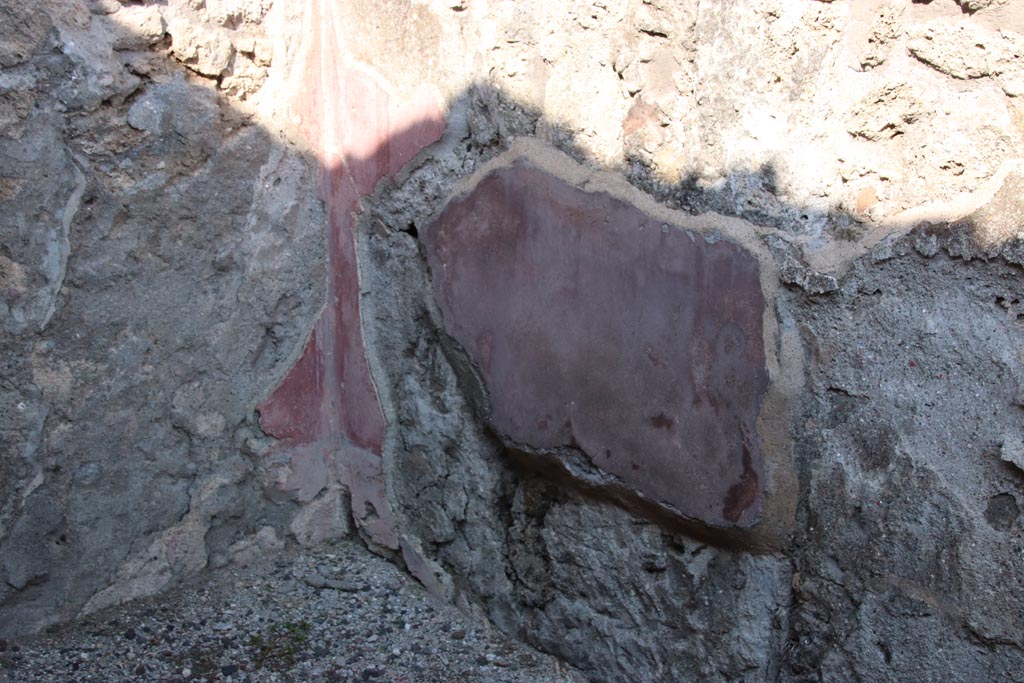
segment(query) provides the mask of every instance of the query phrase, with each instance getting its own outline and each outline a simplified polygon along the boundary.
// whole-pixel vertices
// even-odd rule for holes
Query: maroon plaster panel
[[[448,333],[469,353],[487,386],[491,424],[507,441],[534,449],[579,448],[601,469],[612,474],[648,498],[669,505],[683,515],[716,526],[750,526],[761,517],[764,461],[755,422],[768,382],[762,338],[763,297],[757,260],[743,248],[729,241],[706,242],[703,237],[663,223],[606,194],[584,192],[523,162],[487,175],[468,196],[450,203],[426,236],[435,290]]]
[[[303,73],[305,87],[294,107],[313,149],[317,151],[321,167],[320,185],[328,215],[328,269],[327,304],[299,361],[272,394],[258,406],[261,428],[281,440],[277,454],[289,455],[295,464],[320,457],[339,469],[352,490],[355,517],[378,543],[397,549],[397,535],[383,489],[381,454],[386,424],[368,366],[362,335],[355,230],[361,196],[372,192],[378,180],[395,173],[417,153],[440,138],[444,131],[443,102],[429,85],[412,92],[397,94],[371,67],[351,61],[333,15],[334,0],[309,0],[307,7],[314,30],[306,42]]]
[[[320,400],[325,392],[323,364],[325,360],[319,345],[318,331],[315,329],[300,359],[271,396],[259,406],[261,427],[278,438],[293,443],[314,441],[321,430]]]

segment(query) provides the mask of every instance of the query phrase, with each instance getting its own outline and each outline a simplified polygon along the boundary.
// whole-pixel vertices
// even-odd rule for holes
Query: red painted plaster
[[[723,240],[714,243],[657,220],[607,194],[585,192],[524,162],[492,172],[469,194],[450,203],[425,236],[436,296],[448,332],[474,361],[485,384],[491,426],[510,443],[543,451],[570,447],[588,455],[592,464],[652,500],[667,504],[685,516],[717,527],[749,527],[760,519],[765,476],[756,418],[768,384],[762,333],[764,305],[757,259],[738,244]]]
[[[397,549],[397,538],[384,493],[381,456],[386,424],[367,362],[361,327],[358,269],[354,228],[360,209],[360,197],[369,194],[383,177],[395,174],[420,151],[440,138],[444,129],[443,103],[436,89],[426,84],[410,93],[398,93],[368,65],[356,63],[349,56],[333,10],[336,0],[310,0],[308,7],[309,33],[301,72],[304,79],[293,107],[302,121],[301,128],[321,163],[320,189],[328,215],[329,276],[326,306],[299,361],[272,394],[258,406],[262,430],[281,440],[276,454],[288,453],[296,462],[327,454],[352,490],[355,517],[376,542]]]

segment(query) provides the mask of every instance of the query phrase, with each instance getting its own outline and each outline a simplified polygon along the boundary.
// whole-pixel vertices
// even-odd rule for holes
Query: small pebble
[[[306,575],[303,579],[307,585],[317,589],[323,588],[327,585],[327,581],[324,577],[317,573],[312,573]]]
[[[364,586],[350,579],[342,579],[340,580],[331,580],[326,582],[325,585],[330,588],[344,592],[352,593],[364,591]]]

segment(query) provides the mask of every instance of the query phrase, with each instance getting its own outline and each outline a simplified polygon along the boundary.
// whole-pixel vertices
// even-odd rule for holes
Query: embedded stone
[[[523,161],[490,173],[467,195],[449,203],[426,236],[435,292],[448,334],[464,349],[484,384],[488,422],[507,444],[531,454],[583,452],[593,466],[634,492],[685,517],[719,527],[747,527],[759,521],[765,472],[756,419],[769,382],[761,326],[765,306],[757,259],[740,245],[664,223],[605,193],[587,193]]]

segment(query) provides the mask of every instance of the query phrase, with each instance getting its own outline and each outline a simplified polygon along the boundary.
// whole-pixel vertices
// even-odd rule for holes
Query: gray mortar
[[[316,162],[284,146],[268,132],[246,122],[207,89],[182,80],[171,63],[144,81],[121,70],[112,82],[93,79],[95,66],[65,48],[43,12],[37,38],[9,64],[0,95],[15,113],[0,126],[4,219],[0,224],[0,310],[2,374],[0,398],[0,636],[28,632],[119,599],[155,592],[214,562],[223,562],[231,545],[269,524],[282,530],[292,506],[268,502],[250,456],[262,443],[252,409],[294,360],[322,303],[324,217],[314,194]],[[162,540],[169,527],[181,531],[176,556]],[[18,108],[24,83],[32,83],[34,103]]]
[[[921,229],[887,247],[886,253],[858,261],[834,297],[795,296],[808,356],[810,385],[796,429],[798,464],[802,477],[801,522],[794,549],[797,566],[788,668],[796,680],[848,680],[851,671],[866,679],[1021,680],[1024,604],[1019,559],[1024,548],[1018,511],[1024,476],[999,458],[1001,444],[1020,433],[1023,330],[1016,308],[1024,295],[1020,269],[1003,259],[965,262],[948,254],[962,253],[963,235],[953,229]],[[1009,244],[1006,251],[1011,259],[1019,245]]]

